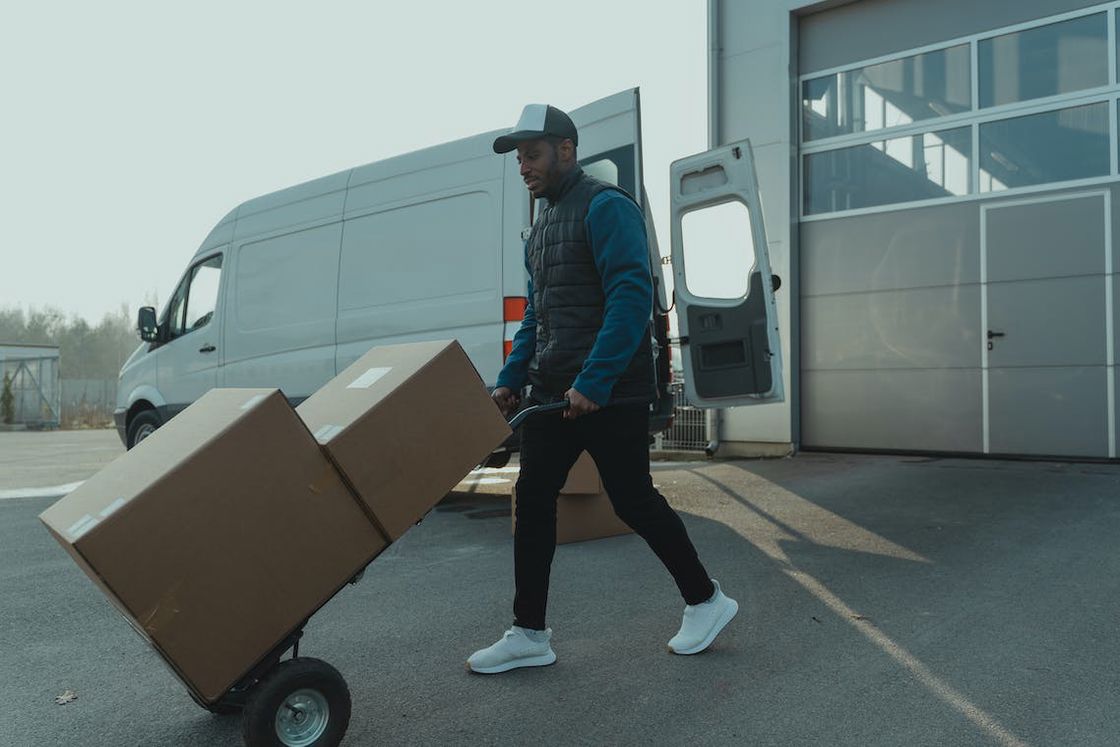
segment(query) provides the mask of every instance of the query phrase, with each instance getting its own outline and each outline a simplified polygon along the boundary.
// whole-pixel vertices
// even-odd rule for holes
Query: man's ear
[[[559,160],[563,163],[575,163],[575,146],[571,139],[564,139],[558,144],[557,149]]]

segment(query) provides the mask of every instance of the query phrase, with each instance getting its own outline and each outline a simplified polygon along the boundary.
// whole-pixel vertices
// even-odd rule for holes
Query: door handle
[[[199,349],[199,353],[210,353],[215,351],[216,347],[208,343]]]
[[[987,339],[991,340],[992,339],[998,337],[1004,337],[1005,333],[1001,332],[997,332],[992,330],[987,330]]]

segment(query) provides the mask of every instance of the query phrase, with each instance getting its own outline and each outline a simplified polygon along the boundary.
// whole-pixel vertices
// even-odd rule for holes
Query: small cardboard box
[[[566,482],[560,491],[562,495],[576,494],[581,495],[591,495],[603,492],[603,487],[594,461],[585,450],[579,457],[569,472]]]
[[[299,406],[296,411],[394,542],[441,500],[456,484],[509,436],[511,431],[463,349],[453,340],[375,347]]]
[[[215,702],[277,644],[319,608],[387,545],[279,390],[214,389],[39,516],[48,529],[140,633],[157,649],[190,690],[207,703]]]
[[[633,532],[615,513],[608,496],[604,490],[595,463],[585,451],[572,468],[557,500],[557,544],[564,544],[625,534]],[[516,488],[511,495],[512,530],[516,529]]]

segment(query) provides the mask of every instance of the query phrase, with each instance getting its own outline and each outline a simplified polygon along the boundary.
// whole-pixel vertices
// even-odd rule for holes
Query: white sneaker
[[[475,652],[467,661],[467,670],[482,674],[494,674],[508,671],[515,668],[553,665],[557,658],[550,645],[552,630],[548,628],[538,637],[542,640],[534,640],[527,634],[527,630],[518,626],[514,626],[505,632],[502,638],[489,647]],[[538,631],[528,631],[534,633]]]
[[[738,603],[722,593],[719,582],[712,579],[716,591],[708,601],[695,605],[686,605],[680,630],[667,644],[671,652],[680,655],[689,655],[699,653],[707,648],[727,624],[731,621],[738,611]]]

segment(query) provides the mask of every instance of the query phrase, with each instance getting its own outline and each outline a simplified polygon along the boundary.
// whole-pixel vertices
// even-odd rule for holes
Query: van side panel
[[[279,387],[290,398],[306,398],[335,375],[335,320],[342,225],[340,221],[239,244],[232,268],[226,312],[225,359],[223,382],[224,386]]]
[[[502,240],[503,248],[503,295],[511,297],[526,297],[528,275],[525,266],[523,231],[530,227],[529,213],[530,195],[519,172],[519,166],[514,155],[507,155],[503,160],[503,173],[505,188],[503,199],[504,205],[504,220]]]
[[[501,160],[490,153],[380,179],[367,171],[368,182],[349,188],[340,259],[337,370],[342,370],[376,344],[453,338],[459,341],[486,382],[492,385],[500,368],[503,333],[501,289],[502,209]]]
[[[291,230],[341,219],[350,172],[347,171],[321,178],[253,199],[242,204],[238,210],[234,237],[236,241],[247,241]]]

